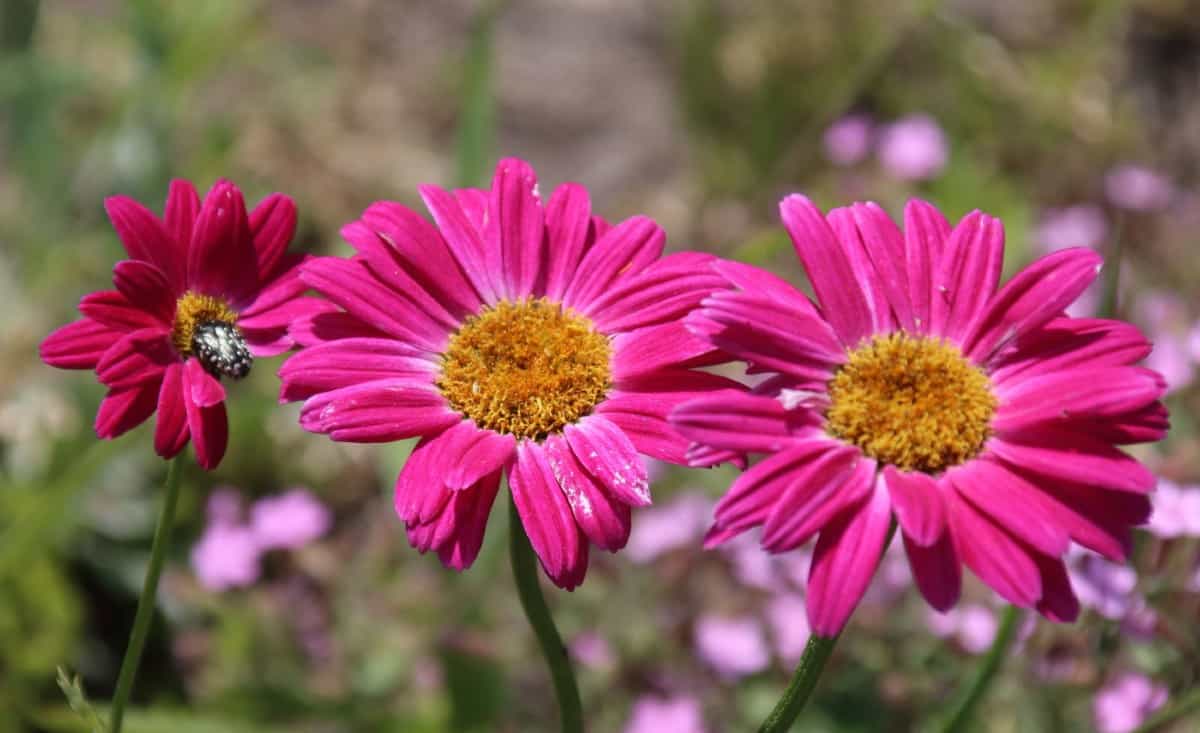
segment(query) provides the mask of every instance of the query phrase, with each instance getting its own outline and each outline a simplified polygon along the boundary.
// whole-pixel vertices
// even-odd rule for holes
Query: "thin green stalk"
[[[1133,732],[1136,733],[1151,733],[1200,709],[1200,689],[1193,689],[1191,693],[1179,698],[1171,705],[1162,709],[1156,714],[1152,716]]]
[[[111,710],[110,733],[120,733],[125,707],[131,694],[155,608],[158,583],[174,520],[179,491],[181,467],[184,458],[182,453],[169,463],[164,497],[152,544],[151,555],[136,613],[130,640],[121,666]]]
[[[1020,613],[1019,608],[1009,605],[1004,612],[998,631],[990,649],[980,664],[973,679],[959,694],[951,712],[938,728],[941,733],[950,733],[963,730],[969,721],[976,707],[986,693],[999,670],[1005,658],[1015,633]]]
[[[789,729],[804,707],[816,686],[825,665],[840,635],[832,637],[821,637],[814,635],[809,638],[803,655],[787,689],[770,714],[759,729],[759,733],[783,733]]]
[[[456,148],[457,156],[458,182],[461,186],[472,187],[483,185],[492,149],[495,123],[491,78],[492,48],[492,32],[495,18],[500,8],[500,1],[493,0],[482,7],[474,19],[465,61],[462,96]]]
[[[831,637],[810,636],[804,652],[788,687],[759,729],[759,733],[784,733],[789,730],[796,719],[802,711],[815,688],[826,664],[841,633]],[[893,540],[897,527],[894,517],[891,521],[876,567]]]
[[[583,731],[581,702],[577,684],[571,667],[566,648],[555,626],[539,586],[537,560],[524,529],[515,504],[510,497],[510,546],[512,570],[523,609],[536,636],[552,677],[561,717],[561,730],[565,733],[579,733]]]
[[[1122,218],[1118,218],[1115,229],[1113,254],[1105,261],[1103,291],[1098,312],[1101,318],[1117,318],[1120,306],[1119,297],[1120,273],[1124,247],[1123,224]]]

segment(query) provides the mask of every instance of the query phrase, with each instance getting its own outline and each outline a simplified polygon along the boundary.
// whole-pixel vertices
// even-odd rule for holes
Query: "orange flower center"
[[[241,332],[236,326],[237,313],[222,299],[189,291],[177,300],[172,331],[172,342],[179,354],[185,358],[195,356],[210,374],[218,378],[224,376],[234,379],[243,378],[250,372],[253,360]]]
[[[990,424],[998,403],[987,375],[966,359],[958,347],[938,339],[899,333],[875,337],[849,353],[849,361],[840,368],[828,385],[831,403],[825,415],[827,433],[861,448],[866,455],[901,469],[934,474],[977,456],[991,432]]]
[[[596,331],[589,319],[544,298],[503,301],[466,320],[452,336],[444,354],[437,386],[453,408],[484,428],[538,441],[589,414],[605,397],[611,385],[611,347],[606,336]]]

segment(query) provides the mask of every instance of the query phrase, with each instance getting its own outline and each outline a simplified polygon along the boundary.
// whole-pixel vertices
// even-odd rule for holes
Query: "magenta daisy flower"
[[[1065,249],[1037,261],[999,288],[1004,239],[1000,221],[975,211],[952,229],[935,207],[916,200],[907,205],[903,233],[877,205],[867,203],[821,214],[807,198],[793,194],[781,203],[782,218],[811,281],[818,305],[786,282],[756,268],[724,262],[714,264],[727,283],[686,320],[691,331],[748,363],[752,373],[769,375],[752,390],[709,395],[678,407],[671,421],[698,444],[690,456],[696,465],[750,451],[769,455],[738,478],[718,505],[707,543],[714,545],[758,525],[767,552],[790,551],[818,537],[808,582],[808,616],[814,632],[827,637],[840,631],[868,585],[896,517],[919,591],[939,611],[951,607],[959,597],[962,564],[1016,606],[1034,607],[1053,620],[1072,620],[1079,610],[1061,558],[1072,541],[1113,559],[1126,558],[1131,526],[1147,520],[1154,474],[1114,445],[1158,440],[1168,428],[1160,375],[1135,365],[1151,348],[1137,329],[1118,321],[1064,317],[1063,310],[1094,280],[1102,261],[1090,249]]]
[[[175,457],[192,439],[199,464],[210,470],[220,462],[227,444],[228,429],[221,378],[240,379],[249,373],[254,358],[279,354],[294,345],[286,329],[289,321],[324,305],[321,301],[301,295],[307,289],[297,275],[302,256],[284,254],[295,230],[296,210],[291,199],[279,193],[267,197],[248,216],[241,192],[230,181],[218,181],[202,202],[190,181],[172,181],[162,221],[137,201],[120,195],[106,200],[106,210],[130,258],[114,266],[114,290],[95,292],[83,297],[78,308],[84,317],[55,331],[41,343],[40,352],[44,362],[58,368],[95,370],[99,381],[109,389],[98,410],[94,428],[100,438],[113,439],[157,413],[154,440],[155,451],[164,458]]]
[[[281,368],[283,400],[303,400],[301,426],[343,442],[384,442],[421,437],[396,482],[395,507],[418,551],[435,550],[445,564],[460,570],[470,565],[479,551],[487,518],[505,471],[520,518],[545,571],[558,586],[571,589],[583,581],[590,543],[616,552],[629,537],[631,507],[650,504],[647,473],[639,454],[684,463],[688,442],[667,424],[667,414],[680,402],[736,383],[688,368],[714,360],[714,348],[688,333],[679,319],[724,281],[706,265],[715,258],[690,251],[662,257],[665,234],[652,220],[637,216],[613,226],[593,214],[586,189],[570,183],[558,187],[543,206],[532,167],[518,159],[501,160],[490,191],[419,189],[437,227],[406,207],[379,201],[341,232],[358,252],[353,258],[318,258],[302,267],[302,278],[331,302],[329,312],[300,320],[291,332],[305,347]]]

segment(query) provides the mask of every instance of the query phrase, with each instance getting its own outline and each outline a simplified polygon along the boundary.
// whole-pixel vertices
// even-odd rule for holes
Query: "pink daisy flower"
[[[98,410],[94,428],[99,438],[114,439],[157,413],[154,440],[155,451],[165,459],[177,455],[192,439],[199,464],[208,470],[216,467],[225,453],[228,432],[222,376],[238,380],[249,373],[254,358],[279,354],[294,345],[286,329],[290,320],[323,305],[318,299],[301,297],[306,287],[299,279],[297,269],[304,256],[284,254],[295,230],[296,210],[291,199],[279,193],[267,197],[248,216],[241,192],[230,181],[217,181],[202,203],[192,183],[178,179],[170,185],[163,220],[129,197],[118,196],[106,199],[106,210],[130,258],[114,266],[114,290],[93,292],[82,299],[78,308],[84,317],[55,331],[41,343],[40,352],[45,363],[60,368],[93,370],[109,391]]]
[[[470,566],[479,551],[489,511],[505,471],[520,518],[545,571],[557,585],[570,589],[583,581],[590,542],[612,552],[624,547],[630,532],[630,507],[650,504],[646,467],[638,454],[682,464],[688,442],[668,425],[667,414],[682,401],[735,383],[688,367],[714,361],[714,347],[690,334],[679,319],[724,281],[707,266],[714,257],[689,251],[662,257],[665,234],[652,220],[637,216],[613,226],[593,214],[586,189],[570,182],[557,188],[543,206],[533,168],[518,159],[500,161],[491,189],[452,191],[424,185],[419,191],[437,226],[400,204],[379,201],[341,232],[358,252],[353,258],[318,258],[303,266],[302,279],[330,300],[329,311],[294,323],[292,334],[307,347],[284,363],[281,399],[302,401],[301,426],[340,441],[374,443],[421,437],[396,482],[395,507],[418,551],[436,550],[443,562],[457,570]]]
[[[770,552],[790,551],[817,537],[807,590],[809,625],[822,637],[838,633],[861,598],[878,564],[894,516],[898,523],[916,584],[931,606],[944,611],[959,599],[962,563],[1015,606],[1034,607],[1053,620],[1072,620],[1079,610],[1061,558],[1072,541],[1118,561],[1127,557],[1131,526],[1147,520],[1155,476],[1113,445],[1159,440],[1168,428],[1160,375],[1135,365],[1151,348],[1138,329],[1119,321],[1066,318],[1062,311],[1095,279],[1102,259],[1088,249],[1067,249],[1043,257],[999,288],[1004,242],[1001,222],[980,212],[970,213],[953,230],[936,208],[917,200],[907,205],[903,233],[876,204],[858,204],[822,215],[807,198],[793,194],[781,203],[782,217],[815,291],[817,304],[780,278],[755,268],[726,262],[712,265],[728,282],[687,318],[688,328],[768,377],[752,390],[715,393],[680,406],[671,420],[697,444],[690,456],[696,466],[750,451],[769,455],[737,479],[717,507],[707,543],[714,546],[752,527],[762,526],[762,546]]]

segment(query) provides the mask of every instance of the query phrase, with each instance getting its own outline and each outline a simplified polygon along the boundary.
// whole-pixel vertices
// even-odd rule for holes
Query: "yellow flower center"
[[[231,327],[236,326],[237,314],[224,300],[214,297],[189,291],[177,300],[172,333],[172,342],[179,353],[184,356],[192,355],[194,339],[198,328],[204,324],[222,323]]]
[[[452,336],[442,357],[441,374],[436,384],[453,408],[485,429],[540,440],[587,415],[604,398],[611,384],[611,347],[606,336],[596,331],[590,320],[543,298],[501,302],[466,320]]]
[[[895,333],[876,337],[850,352],[848,361],[827,385],[831,402],[825,416],[827,433],[861,448],[866,455],[899,468],[933,474],[977,456],[990,433],[990,422],[998,406],[987,375],[968,361],[957,347],[937,339]]]

